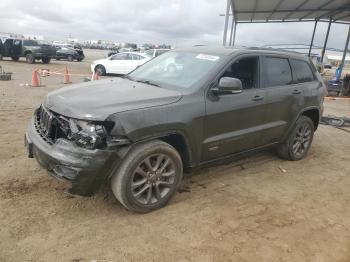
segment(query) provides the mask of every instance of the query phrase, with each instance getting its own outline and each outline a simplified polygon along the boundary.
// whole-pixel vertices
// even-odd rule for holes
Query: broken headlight
[[[107,134],[108,124],[106,123],[98,123],[87,121],[72,119],[69,120],[70,132],[70,138],[79,146],[90,149],[100,148],[106,145],[106,141],[108,133]]]

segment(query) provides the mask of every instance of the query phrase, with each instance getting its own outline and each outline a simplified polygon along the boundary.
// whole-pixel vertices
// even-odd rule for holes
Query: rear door
[[[294,80],[290,63],[288,56],[263,56],[263,68],[262,72],[263,82],[263,88],[266,92],[266,123],[268,128],[264,132],[262,137],[264,145],[266,144],[280,141],[283,136],[300,111],[300,107],[304,104],[304,97],[303,93],[304,91],[301,84]]]
[[[244,90],[238,94],[230,94],[215,96],[209,94],[206,98],[206,114],[204,122],[204,138],[202,146],[202,162],[257,147],[261,145],[261,135],[264,128],[265,116],[265,90],[260,88],[259,74],[260,62],[259,56],[241,56],[233,61],[222,74],[221,73],[210,88],[217,87],[220,77],[232,77],[240,79]]]

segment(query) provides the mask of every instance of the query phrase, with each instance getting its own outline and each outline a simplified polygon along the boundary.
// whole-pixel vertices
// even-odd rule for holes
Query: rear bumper
[[[67,193],[75,195],[90,196],[96,192],[107,176],[110,172],[112,167],[120,160],[115,152],[107,150],[90,150],[79,147],[67,140],[63,139],[58,139],[55,144],[51,145],[44,141],[37,131],[32,118],[25,135],[25,144],[27,149],[28,157],[34,157],[42,167],[48,170],[49,174],[62,181],[68,181],[70,186],[66,190]]]

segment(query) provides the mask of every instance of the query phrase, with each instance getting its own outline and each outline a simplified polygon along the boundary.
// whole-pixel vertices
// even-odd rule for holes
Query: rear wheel
[[[18,61],[19,59],[19,57],[11,57],[13,61]]]
[[[161,141],[153,141],[136,146],[127,156],[119,168],[113,175],[111,181],[111,188],[116,198],[128,209],[132,211],[145,213],[163,207],[175,193],[182,179],[183,173],[183,168],[181,158],[176,150],[168,144]]]
[[[102,65],[97,65],[95,68],[95,73],[96,73],[101,76],[102,76],[106,75],[106,71],[104,66]]]
[[[50,63],[51,58],[45,57],[43,57],[42,60],[43,63],[46,64]]]
[[[280,145],[277,152],[282,158],[294,161],[303,159],[306,155],[311,145],[313,139],[314,131],[314,126],[313,122],[310,118],[305,116],[301,116],[296,122],[293,129],[284,143]]]
[[[32,54],[28,54],[27,53],[26,58],[27,63],[31,64],[35,63],[35,59],[33,55]]]

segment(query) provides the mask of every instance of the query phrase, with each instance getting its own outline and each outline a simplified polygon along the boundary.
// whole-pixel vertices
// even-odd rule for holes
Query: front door
[[[251,149],[262,145],[261,140],[261,134],[264,129],[265,119],[265,90],[260,88],[259,74],[260,62],[258,56],[250,56],[237,58],[227,68],[224,73],[220,75],[215,83],[212,87],[217,87],[220,77],[233,77],[241,80],[243,89],[241,93],[237,94],[227,94],[218,96],[214,96],[209,93],[206,99],[206,115],[204,123],[204,140],[202,146],[202,161],[206,161],[227,155]]]

